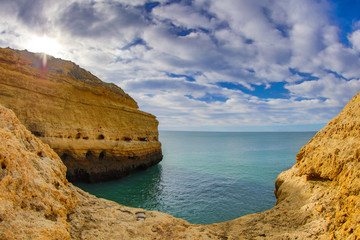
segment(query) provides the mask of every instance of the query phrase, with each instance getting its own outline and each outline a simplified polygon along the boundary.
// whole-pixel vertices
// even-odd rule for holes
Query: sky
[[[45,52],[56,57],[73,61],[106,82],[115,83],[136,100],[141,110],[154,114],[160,122],[159,130],[212,131],[317,131],[340,112],[350,99],[360,91],[360,0],[161,0],[157,1],[139,0],[65,0],[0,0],[0,46],[39,52]]]

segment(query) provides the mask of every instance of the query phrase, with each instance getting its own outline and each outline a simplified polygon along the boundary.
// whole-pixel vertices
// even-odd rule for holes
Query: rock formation
[[[99,199],[85,192],[74,186],[66,180],[66,168],[59,157],[48,145],[43,143],[23,126],[12,111],[0,106],[0,224],[0,239],[94,239],[98,240],[105,239],[206,239],[219,239],[217,234],[201,226],[191,225],[185,221],[162,213],[126,207],[104,199]]]
[[[126,207],[107,200],[97,198],[77,188],[66,180],[66,168],[56,153],[47,145],[42,142],[22,125],[11,110],[0,106],[0,239],[170,239],[225,239],[229,240],[242,239],[360,239],[360,92],[339,114],[306,145],[302,148],[297,156],[297,164],[290,169],[280,174],[275,183],[276,206],[268,211],[252,214],[227,222],[208,225],[195,225],[163,213]],[[4,96],[12,93],[8,90]],[[40,138],[46,140],[46,135]]]
[[[104,83],[95,76],[71,62],[25,51],[17,51],[8,49],[0,49],[0,104],[13,110],[21,122],[35,135],[50,146],[62,159],[68,170],[67,175],[69,180],[99,181],[121,177],[137,169],[146,168],[158,163],[162,158],[161,145],[158,139],[158,122],[153,115],[138,110],[137,103],[121,89],[113,84]]]
[[[0,106],[0,239],[207,239],[356,239],[360,239],[360,198],[359,194],[360,182],[360,92],[344,109],[341,113],[313,138],[307,145],[302,148],[297,156],[297,165],[280,174],[275,183],[276,188],[275,193],[278,200],[275,207],[267,211],[245,216],[231,221],[209,225],[194,225],[166,214],[127,207],[103,199],[99,199],[77,188],[67,181],[65,177],[66,168],[56,153],[27,130],[10,110]]]

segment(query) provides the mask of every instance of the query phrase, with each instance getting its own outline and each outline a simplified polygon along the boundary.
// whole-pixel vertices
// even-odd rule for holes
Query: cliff
[[[65,176],[66,168],[55,152],[26,129],[15,116],[12,111],[0,106],[0,239],[207,239],[360,239],[360,199],[359,195],[360,157],[360,128],[359,124],[360,114],[360,92],[344,109],[338,116],[334,119],[307,144],[302,148],[297,156],[297,164],[287,171],[280,174],[275,183],[276,188],[275,193],[278,200],[275,207],[267,211],[245,216],[231,221],[204,226],[194,225],[166,214],[127,207],[103,199],[99,199],[75,187],[67,181]]]
[[[0,232],[0,239],[131,239],[206,239],[210,236],[216,239],[217,234],[206,229],[201,226],[191,225],[185,221],[163,213],[148,211],[126,207],[113,202],[97,198],[77,188],[66,180],[66,168],[59,157],[48,145],[43,143],[23,126],[12,111],[0,106]]]
[[[25,51],[17,51],[10,49],[0,49],[0,104],[13,110],[21,122],[35,135],[50,146],[61,158],[67,167],[67,176],[69,180],[99,181],[122,177],[137,169],[147,168],[162,160],[161,145],[158,139],[158,122],[153,115],[138,110],[137,103],[121,89],[113,84],[105,83],[90,73],[71,62]]]
[[[97,198],[73,186],[66,178],[66,168],[57,154],[39,139],[48,140],[46,136],[37,137],[25,128],[10,109],[0,108],[0,239],[209,239],[360,239],[360,92],[349,103],[336,118],[329,122],[326,127],[317,133],[312,140],[299,151],[296,165],[279,175],[275,183],[276,206],[267,211],[249,215],[227,222],[208,225],[194,225],[163,213],[126,207],[107,200]],[[13,93],[9,90],[0,93],[2,97]],[[69,143],[86,140],[74,137]],[[22,99],[18,99],[18,104],[24,104]],[[30,87],[24,82],[22,88]],[[14,91],[20,87],[13,87]],[[66,127],[60,123],[59,127]],[[44,121],[46,127],[48,122]]]

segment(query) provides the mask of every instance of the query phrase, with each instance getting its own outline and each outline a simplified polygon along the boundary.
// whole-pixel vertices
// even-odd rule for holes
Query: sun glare
[[[59,43],[54,39],[50,38],[46,36],[42,36],[44,37],[36,37],[30,40],[27,46],[27,50],[38,53],[45,53],[45,54],[54,56],[60,51],[61,47]]]

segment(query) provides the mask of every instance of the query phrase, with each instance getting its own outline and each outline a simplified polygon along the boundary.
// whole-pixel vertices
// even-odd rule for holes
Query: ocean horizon
[[[159,164],[144,171],[138,171],[120,180],[98,183],[74,183],[79,187],[95,196],[105,198],[127,206],[163,212],[196,224],[210,224],[234,219],[245,215],[267,210],[275,206],[274,186],[277,176],[282,172],[292,167],[296,162],[296,155],[302,147],[314,136],[317,132],[206,132],[184,131],[160,131],[159,138],[162,143],[163,159]]]

